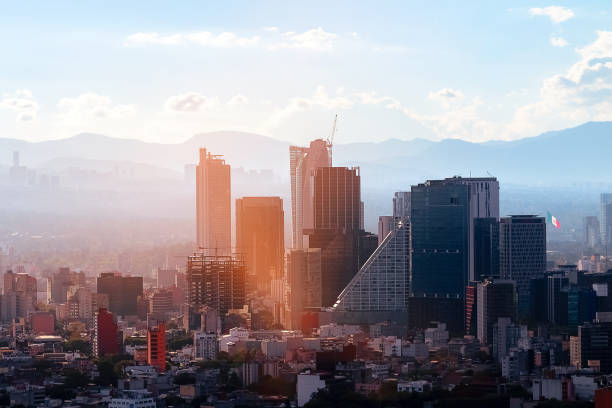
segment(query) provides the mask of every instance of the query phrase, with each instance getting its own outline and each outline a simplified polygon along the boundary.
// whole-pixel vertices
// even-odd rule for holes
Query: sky
[[[604,1],[544,2],[526,1],[308,1],[300,2],[272,1],[179,1],[3,1],[0,16],[0,137],[37,141],[64,138],[83,132],[175,144],[197,133],[221,130],[248,131],[299,144],[330,135],[335,114],[339,114],[335,143],[377,142],[393,138],[461,139],[475,142],[518,139],[595,120],[612,120],[612,3]]]

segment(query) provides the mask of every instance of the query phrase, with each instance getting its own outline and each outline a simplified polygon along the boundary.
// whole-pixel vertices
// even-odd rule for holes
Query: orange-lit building
[[[204,147],[200,151],[200,160],[196,170],[196,195],[197,243],[208,255],[231,255],[231,176],[230,167],[220,155],[211,155]]]
[[[159,324],[148,329],[147,338],[147,361],[149,365],[156,367],[159,372],[165,372],[166,366],[166,350],[165,327],[165,323],[159,323]]]
[[[311,142],[309,147],[290,146],[290,166],[291,188],[292,222],[293,235],[292,240],[294,249],[300,249],[308,246],[303,242],[307,239],[304,230],[313,229],[314,199],[312,188],[310,187],[313,183],[316,169],[322,167],[331,167],[332,163],[332,147],[326,140],[318,139]]]
[[[247,280],[255,281],[258,292],[264,294],[270,294],[271,288],[271,280],[276,279],[281,279],[283,275],[284,259],[284,219],[283,202],[280,197],[246,197],[236,200],[236,251],[245,257],[247,269]]]
[[[54,317],[51,313],[45,312],[35,312],[30,315],[30,323],[31,329],[33,333],[38,335],[45,334],[50,335],[54,334]]]
[[[119,346],[118,327],[114,320],[113,314],[109,312],[104,308],[100,308],[96,314],[94,321],[94,330],[93,353],[95,357],[102,357],[106,355],[119,354]]]

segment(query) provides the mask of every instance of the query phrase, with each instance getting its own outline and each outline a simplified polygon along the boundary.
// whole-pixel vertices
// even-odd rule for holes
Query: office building
[[[473,278],[474,281],[479,281],[485,278],[494,278],[499,277],[499,222],[497,218],[475,218],[473,221],[474,225],[473,246],[474,259]]]
[[[50,288],[51,297],[50,301],[57,304],[66,303],[69,297],[73,295],[79,287],[85,284],[85,275],[81,272],[79,273],[71,271],[69,267],[62,267],[53,275],[50,280],[51,287]]]
[[[102,273],[97,279],[97,294],[108,294],[109,302],[109,311],[114,314],[122,316],[137,315],[137,304],[138,298],[143,296],[143,278],[139,277],[123,276],[117,273]]]
[[[165,325],[163,322],[148,328],[147,333],[147,361],[149,365],[155,367],[160,374],[166,371],[166,346]]]
[[[601,244],[607,248],[610,241],[610,237],[612,236],[612,193],[602,193],[600,196],[600,228]]]
[[[306,309],[313,308],[318,308],[322,307],[321,249],[317,248],[311,248],[307,249],[294,249],[287,252],[286,262],[287,268],[287,276],[289,287],[289,299],[288,304],[291,316],[291,325],[290,329],[301,329],[301,318]]]
[[[405,218],[410,217],[411,211],[411,201],[410,192],[395,192],[393,199],[393,217],[398,218]]]
[[[417,297],[426,296],[454,297],[458,296],[463,297],[468,281],[468,254],[470,193],[467,185],[448,180],[432,180],[412,187],[411,196],[411,212],[412,244],[413,248],[411,286],[412,293]]]
[[[595,317],[597,309],[597,293],[591,288],[570,287],[567,292],[567,325],[575,330],[580,325],[588,322],[592,322]]]
[[[53,335],[55,331],[54,323],[55,321],[53,314],[46,312],[35,312],[29,315],[31,329],[34,334],[39,335]]]
[[[465,297],[465,334],[472,336],[477,336],[478,318],[478,302],[477,304],[478,294],[477,289],[480,282],[472,281],[466,286]]]
[[[300,249],[309,246],[304,243],[307,236],[304,230],[308,230],[313,228],[314,218],[314,193],[311,187],[313,183],[316,169],[322,167],[331,167],[332,163],[332,147],[326,140],[318,139],[311,142],[309,147],[290,146],[290,167],[291,189],[292,223],[292,240],[294,249]]]
[[[600,224],[599,219],[595,216],[585,216],[584,219],[584,242],[587,247],[592,248],[598,247],[601,240]]]
[[[501,361],[503,357],[505,357],[511,349],[517,347],[521,338],[528,338],[527,326],[518,325],[512,323],[512,319],[507,317],[499,317],[493,326],[492,336],[493,354],[495,361]]]
[[[548,322],[555,325],[566,326],[568,322],[568,297],[569,279],[561,272],[557,273],[552,273],[547,276],[547,287],[546,306]]]
[[[176,283],[176,278],[178,271],[176,268],[157,268],[157,288],[161,289],[165,289],[177,286]]]
[[[322,305],[326,307],[333,306],[339,294],[349,282],[359,269],[360,250],[360,224],[361,212],[359,168],[335,167],[322,167],[315,170],[314,187],[314,228],[309,233],[309,248],[321,248]]]
[[[207,255],[231,255],[231,176],[230,167],[220,155],[213,155],[204,148],[200,148],[200,160],[196,170],[196,196],[197,244]]]
[[[593,368],[604,374],[608,374],[612,373],[612,341],[612,323],[604,322],[599,323],[588,323],[578,327],[578,335],[580,343],[580,362],[582,368]]]
[[[517,286],[518,296],[518,310],[521,317],[528,315],[530,308],[530,279],[542,275],[546,269],[546,231],[545,218],[532,215],[515,215],[508,217],[501,217],[500,222],[500,275],[502,279],[514,280]]]
[[[254,281],[258,292],[263,295],[269,295],[271,291],[271,282],[282,278],[284,266],[284,219],[283,202],[280,197],[246,197],[236,200],[236,251],[246,260],[247,274],[247,279]]]
[[[393,229],[340,294],[334,306],[334,310],[345,311],[375,312],[388,311],[405,311],[407,307],[407,298],[410,292],[409,287],[410,265],[410,225],[407,218],[405,222],[399,221],[399,226]]]
[[[35,306],[37,301],[37,279],[25,273],[14,273],[11,269],[4,274],[4,280],[3,294],[0,300],[0,320],[7,321],[18,318],[27,318],[30,312],[35,310]]]
[[[230,309],[241,309],[246,303],[245,287],[246,269],[244,261],[240,258],[228,256],[207,256],[202,252],[198,252],[188,257],[187,268],[187,297],[190,307],[198,311],[201,306],[208,306],[218,311],[219,315],[225,315]]]
[[[498,280],[491,281],[487,280],[477,284],[477,338],[484,344],[491,344],[493,332],[493,327],[499,318],[508,318],[512,321],[516,318],[517,295],[514,281]]]
[[[115,323],[113,314],[101,307],[95,315],[94,326],[94,335],[92,347],[94,356],[98,358],[119,353],[119,334],[117,324]]]
[[[194,332],[194,358],[198,359],[211,360],[216,360],[219,349],[219,345],[216,333],[198,332]]]
[[[152,317],[157,320],[164,321],[173,310],[175,310],[175,306],[173,300],[173,294],[170,290],[164,289],[157,289],[150,298],[149,303],[149,312]]]
[[[395,217],[391,216],[379,216],[378,225],[378,245],[380,245],[388,234],[390,233],[396,224]]]

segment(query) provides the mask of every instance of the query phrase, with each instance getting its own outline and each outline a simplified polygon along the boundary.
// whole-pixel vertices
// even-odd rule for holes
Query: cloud
[[[575,16],[574,12],[568,8],[557,6],[550,6],[542,8],[529,8],[529,14],[533,16],[545,16],[549,17],[552,22],[556,23],[560,23],[569,20]]]
[[[26,122],[33,121],[36,117],[40,106],[33,96],[32,92],[26,89],[16,90],[13,94],[4,94],[0,100],[0,109],[6,109],[14,111],[17,115],[15,119],[19,122]]]
[[[188,92],[181,94],[169,97],[165,103],[165,110],[173,112],[196,112],[203,109],[213,109],[221,104],[219,98],[215,97],[209,97],[193,92]]]
[[[214,34],[207,31],[198,31],[189,33],[179,33],[164,35],[154,32],[141,32],[132,34],[127,37],[124,44],[127,46],[142,45],[185,45],[190,44],[205,47],[219,48],[242,47],[251,47],[257,45],[261,38],[257,36],[247,37],[242,37],[230,32],[223,32],[219,34]]]
[[[266,26],[268,27],[264,27],[263,30],[269,32],[277,32],[279,31],[278,27],[272,26]]]
[[[280,48],[307,49],[313,51],[322,51],[329,52],[333,50],[335,41],[339,35],[324,31],[320,26],[301,33],[287,32],[283,34],[283,40],[279,43],[274,44],[269,47],[272,51]]]
[[[120,119],[133,114],[136,110],[133,105],[124,105],[114,104],[109,97],[91,92],[87,92],[75,97],[64,97],[59,100],[57,106],[60,119],[67,122],[76,123],[86,123],[90,121],[95,121],[111,119]]]
[[[550,38],[550,42],[552,46],[557,47],[564,47],[570,44],[562,37],[557,37],[551,36]]]
[[[446,102],[463,99],[464,95],[460,90],[456,90],[451,88],[444,88],[434,92],[430,92],[428,96],[429,99],[442,102]]]
[[[244,95],[240,93],[233,96],[227,102],[223,103],[219,97],[215,96],[206,96],[196,92],[187,92],[180,94],[171,96],[166,101],[164,105],[166,112],[185,113],[189,113],[209,111],[216,111],[218,113],[225,108],[231,108],[247,104],[249,99]]]

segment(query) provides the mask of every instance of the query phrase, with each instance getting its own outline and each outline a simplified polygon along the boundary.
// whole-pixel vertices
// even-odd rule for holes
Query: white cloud
[[[565,38],[552,36],[550,38],[550,42],[552,46],[557,47],[564,47],[570,44],[564,39]]]
[[[269,32],[277,32],[279,31],[278,27],[272,26],[266,26],[268,27],[264,27],[263,30]]]
[[[68,97],[61,98],[58,102],[57,107],[60,120],[70,124],[88,123],[90,121],[95,121],[111,119],[120,119],[133,114],[136,110],[133,105],[124,105],[114,104],[109,97],[91,92],[87,92],[72,98]]]
[[[0,100],[0,109],[6,109],[14,111],[17,115],[15,119],[19,122],[28,122],[35,119],[40,108],[31,91],[26,89],[16,90],[13,94],[4,94]]]
[[[242,37],[230,32],[224,32],[216,34],[206,31],[199,31],[188,33],[179,33],[164,35],[154,32],[142,32],[131,34],[126,38],[125,45],[129,46],[134,45],[145,45],[149,44],[160,45],[185,45],[189,44],[198,45],[204,47],[222,48],[237,47],[249,47],[257,45],[261,39],[258,36]]]
[[[338,38],[337,34],[324,31],[320,26],[301,33],[287,32],[283,34],[283,40],[279,43],[271,45],[269,48],[273,50],[280,48],[306,49],[314,51],[324,51],[329,52],[333,50],[334,46],[334,41]]]
[[[232,106],[243,105],[247,103],[248,103],[248,99],[245,95],[241,94],[238,94],[234,96],[227,102],[227,105]]]
[[[575,15],[571,9],[559,6],[549,6],[542,8],[530,8],[529,11],[530,15],[535,16],[545,16],[549,17],[552,22],[556,23],[560,23],[568,20],[574,17]]]
[[[196,112],[201,110],[210,109],[218,107],[221,103],[218,97],[208,97],[195,92],[188,92],[181,94],[172,96],[167,99],[165,103],[165,110],[173,112]]]
[[[457,90],[450,88],[444,88],[437,91],[429,93],[428,97],[432,100],[445,104],[454,102],[463,99],[464,97],[463,93],[459,90]]]

